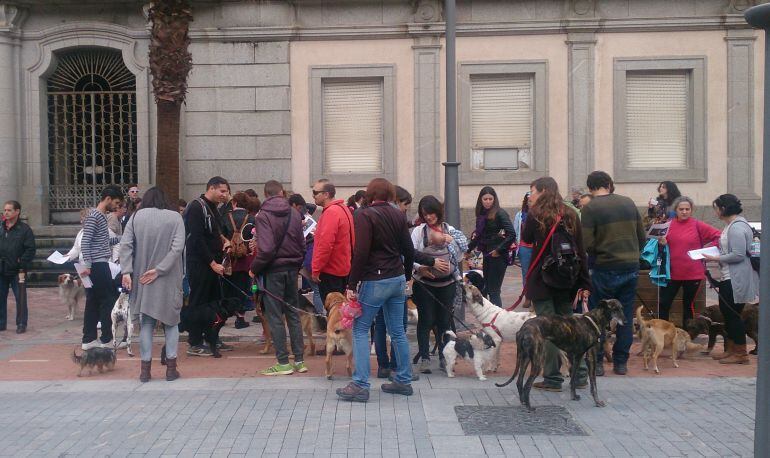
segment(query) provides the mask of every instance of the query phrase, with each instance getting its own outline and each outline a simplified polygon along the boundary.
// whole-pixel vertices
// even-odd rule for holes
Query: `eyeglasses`
[[[321,193],[328,192],[326,191],[322,191],[324,190],[319,191],[313,190],[312,191],[313,196],[316,196]]]

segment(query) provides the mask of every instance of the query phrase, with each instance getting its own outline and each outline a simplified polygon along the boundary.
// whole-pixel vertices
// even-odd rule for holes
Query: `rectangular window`
[[[689,84],[689,71],[674,71],[672,72],[628,72],[626,76],[626,156],[628,169],[649,169],[653,168],[684,169],[688,167],[688,121],[690,109]]]
[[[471,149],[473,170],[513,170],[529,167],[533,135],[533,93],[534,77],[530,73],[520,75],[491,75],[471,77]]]
[[[326,81],[322,82],[323,104],[324,174],[346,173],[379,173],[383,171],[382,157],[383,145],[383,84],[382,80],[368,81]]]

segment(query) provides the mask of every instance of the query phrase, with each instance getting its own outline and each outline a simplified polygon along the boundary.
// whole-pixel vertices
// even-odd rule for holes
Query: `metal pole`
[[[756,400],[754,438],[754,454],[757,458],[770,456],[770,424],[770,312],[767,307],[760,307],[759,326],[759,347],[756,392]],[[770,76],[770,51],[767,47],[768,30],[770,29],[770,4],[763,4],[748,9],[745,13],[745,19],[752,27],[765,29],[765,50],[763,148],[762,214],[762,227],[770,232],[770,88],[768,84]],[[761,253],[760,286],[760,299],[767,301],[770,297],[770,250],[766,248]]]
[[[445,218],[448,223],[456,228],[460,228],[459,187],[458,168],[461,162],[457,162],[456,141],[456,58],[455,50],[456,34],[455,0],[445,0],[444,9],[446,28],[446,127],[447,149],[447,160],[443,164],[445,168]]]

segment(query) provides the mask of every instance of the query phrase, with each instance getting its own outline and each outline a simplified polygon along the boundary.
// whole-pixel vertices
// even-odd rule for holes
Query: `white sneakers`
[[[87,343],[83,343],[81,346],[82,350],[86,351],[90,349],[99,347],[104,348],[113,348],[114,346],[114,341],[111,341],[107,343],[102,343],[97,339]]]

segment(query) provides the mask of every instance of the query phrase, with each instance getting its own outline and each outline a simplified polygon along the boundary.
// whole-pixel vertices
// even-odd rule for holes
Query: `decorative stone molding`
[[[440,77],[441,61],[440,54],[441,46],[439,37],[419,37],[414,40],[412,48],[414,52],[414,96],[415,186],[415,196],[434,195],[442,195],[440,184],[441,157],[440,152]]]
[[[570,0],[570,14],[582,17],[589,17],[594,16],[596,7],[596,0]]]
[[[21,25],[24,15],[22,9],[12,4],[3,2],[4,3],[0,3],[0,32],[12,32],[17,30]]]
[[[414,12],[413,19],[414,17],[414,22],[420,23],[433,22],[438,22],[442,20],[442,15],[443,11],[440,3],[436,0],[413,0]]]
[[[567,40],[569,69],[568,138],[569,186],[584,186],[585,177],[595,168],[594,147],[594,104],[595,78],[594,74],[595,62],[594,56],[596,41],[594,33],[570,33]]]
[[[747,9],[757,4],[756,0],[730,0],[729,9],[730,13],[737,14],[741,14]]]

